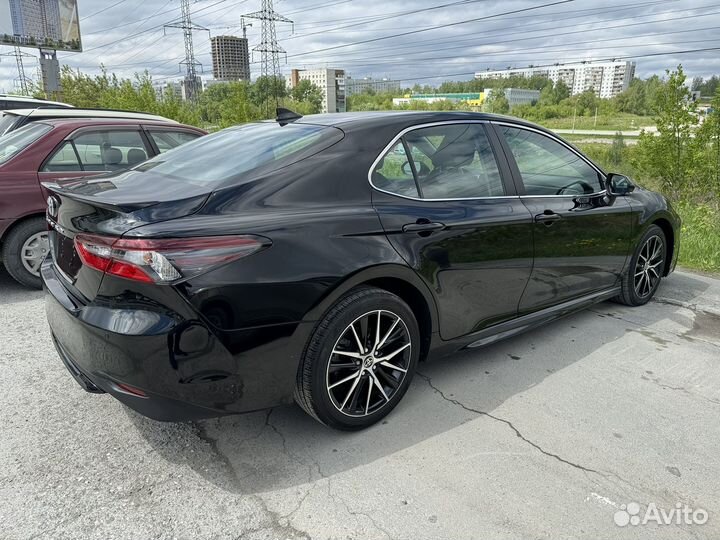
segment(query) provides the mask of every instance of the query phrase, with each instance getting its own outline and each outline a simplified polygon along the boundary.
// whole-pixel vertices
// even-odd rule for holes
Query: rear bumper
[[[142,306],[122,307],[122,301],[100,297],[89,303],[73,296],[55,270],[51,259],[47,259],[40,269],[47,295],[46,306],[48,320],[58,353],[70,373],[85,390],[97,393],[106,392],[143,415],[162,421],[180,421],[257,410],[292,401],[297,365],[302,348],[294,345],[304,340],[299,334],[310,331],[303,323],[270,332],[251,329],[232,332],[232,336],[217,335],[200,317],[188,318],[166,308],[160,309],[145,299]],[[141,391],[144,396],[127,390],[127,386]],[[228,344],[237,352],[231,354]]]

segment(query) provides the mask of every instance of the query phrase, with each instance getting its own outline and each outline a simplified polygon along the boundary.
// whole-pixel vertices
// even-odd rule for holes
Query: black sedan
[[[47,184],[51,253],[40,269],[48,294],[48,320],[59,355],[76,380],[89,392],[108,393],[144,415],[161,420],[182,420],[257,410],[295,401],[319,421],[340,429],[358,429],[379,421],[401,401],[419,362],[432,355],[488,344],[609,298],[634,306],[649,302],[662,278],[675,268],[679,246],[679,217],[664,197],[636,186],[625,176],[606,173],[571,145],[541,127],[512,118],[484,114],[426,112],[334,114],[303,117],[281,110],[277,120],[230,128],[179,147],[124,172],[58,184]]]

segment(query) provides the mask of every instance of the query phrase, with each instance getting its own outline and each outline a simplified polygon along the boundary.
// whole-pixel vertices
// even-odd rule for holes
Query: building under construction
[[[227,81],[242,80],[250,80],[250,71],[248,39],[234,36],[217,36],[211,38],[213,73],[213,77],[217,80]]]

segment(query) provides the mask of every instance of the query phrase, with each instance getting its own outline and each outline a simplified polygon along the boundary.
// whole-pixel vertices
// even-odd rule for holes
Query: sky
[[[275,10],[295,23],[276,22],[278,43],[288,54],[281,57],[281,71],[287,75],[291,68],[330,67],[344,69],[354,77],[387,77],[409,86],[416,83],[436,85],[446,80],[470,80],[474,71],[634,56],[637,77],[645,78],[681,64],[689,78],[720,73],[720,0],[445,0],[275,0]],[[157,82],[182,78],[180,62],[184,57],[182,29],[162,27],[180,18],[180,0],[78,0],[83,53],[58,52],[60,62],[89,73],[99,73],[100,65],[124,78],[146,69]],[[209,35],[242,35],[240,16],[260,9],[260,0],[201,0],[191,3],[192,22],[207,29],[194,31],[194,50],[204,78],[212,78]],[[0,55],[0,91],[12,92],[17,73],[14,57]],[[260,20],[245,20],[254,25],[246,30],[251,49],[260,43]],[[38,62],[36,58],[25,57],[26,75],[36,78]],[[260,54],[253,54],[252,79],[260,73]],[[719,49],[681,54],[677,51],[712,48]],[[9,0],[0,0],[0,16],[4,17],[4,6]],[[13,52],[11,47],[0,46],[0,54]],[[37,58],[35,49],[24,49]]]

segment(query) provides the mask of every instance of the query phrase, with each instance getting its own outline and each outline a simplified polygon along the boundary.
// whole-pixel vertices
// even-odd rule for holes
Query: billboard
[[[37,48],[72,51],[82,51],[80,35],[77,0],[0,0],[0,44]]]

